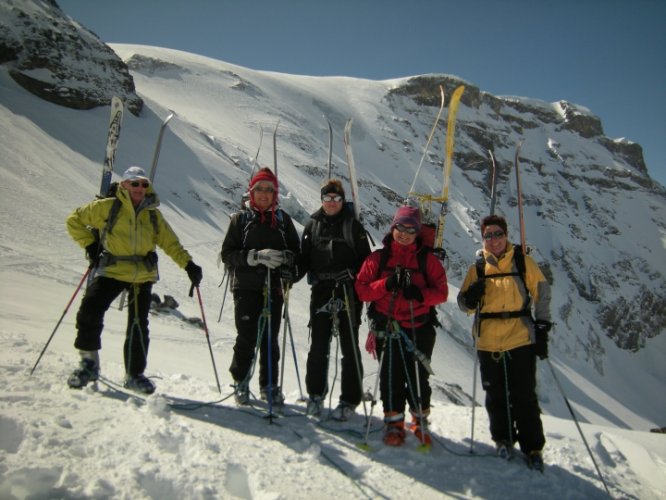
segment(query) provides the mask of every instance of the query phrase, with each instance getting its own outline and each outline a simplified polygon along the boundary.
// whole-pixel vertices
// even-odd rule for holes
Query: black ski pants
[[[542,450],[545,440],[536,390],[536,357],[533,345],[527,345],[502,353],[478,352],[483,387],[486,393],[485,404],[489,416],[491,437],[495,441],[518,442],[522,451],[526,453]]]
[[[362,303],[358,301],[351,282],[338,284],[334,281],[325,281],[315,285],[312,290],[310,310],[311,344],[307,359],[306,376],[306,389],[310,396],[325,397],[328,392],[328,371],[334,333],[342,355],[341,364],[340,401],[355,407],[361,402],[363,370],[358,342],[358,333],[361,316]],[[351,311],[351,316],[347,310],[347,300]],[[350,328],[350,316],[353,322]],[[333,328],[336,321],[337,327]]]
[[[76,319],[77,334],[74,345],[77,349],[85,351],[95,351],[101,349],[101,336],[104,325],[104,317],[111,304],[120,294],[123,290],[127,290],[128,302],[127,306],[128,316],[125,342],[124,347],[124,362],[126,373],[131,376],[142,374],[146,368],[149,343],[149,335],[148,320],[151,298],[152,282],[133,284],[101,276],[96,276],[88,287],[82,300]]]
[[[415,362],[416,358],[412,349],[402,334],[396,337],[386,338],[378,338],[376,345],[377,358],[382,362],[380,377],[380,391],[383,407],[385,413],[394,412],[400,414],[405,412],[406,401],[408,402],[410,411],[417,415],[419,408]],[[425,355],[426,359],[431,360],[436,338],[436,332],[434,326],[429,323],[415,328],[416,349]],[[430,374],[421,362],[417,361],[420,396],[420,409],[424,411],[430,409],[431,390],[429,379]],[[411,342],[412,336],[411,329],[402,330]]]
[[[280,355],[278,338],[280,333],[281,318],[284,301],[281,288],[272,288],[270,296],[270,305],[265,299],[263,290],[246,290],[240,289],[234,291],[235,323],[237,333],[231,366],[229,370],[235,382],[249,381],[250,374],[255,356],[258,336],[261,330],[261,341],[259,361],[260,368],[259,375],[260,388],[269,386],[268,346],[269,328],[270,323],[271,351],[270,381],[273,386],[279,385],[278,374]]]

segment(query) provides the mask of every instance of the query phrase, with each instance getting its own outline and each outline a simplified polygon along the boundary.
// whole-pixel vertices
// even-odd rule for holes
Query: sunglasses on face
[[[415,227],[411,226],[406,226],[402,224],[396,224],[394,228],[399,232],[402,233],[406,233],[411,235],[415,235],[418,231],[419,230]]]
[[[275,192],[275,189],[272,187],[256,187],[251,191],[261,193],[269,193],[271,194]]]
[[[322,196],[322,201],[325,202],[341,202],[342,200],[342,196],[338,195],[326,195]]]
[[[140,186],[146,189],[150,186],[150,183],[147,181],[139,182],[141,181],[131,181],[130,183],[131,187],[133,187],[135,188]]]
[[[499,239],[505,236],[504,232],[500,230],[497,230],[497,231],[485,233],[483,236],[484,240],[489,241],[493,239]]]

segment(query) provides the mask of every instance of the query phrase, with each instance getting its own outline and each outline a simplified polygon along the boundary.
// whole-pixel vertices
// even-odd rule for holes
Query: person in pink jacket
[[[430,362],[435,342],[437,321],[434,306],[447,301],[448,291],[446,273],[441,263],[428,247],[423,245],[419,236],[421,226],[419,209],[403,205],[397,211],[393,219],[390,230],[383,240],[384,247],[372,253],[364,262],[357,276],[355,287],[359,297],[362,301],[371,303],[368,310],[371,330],[366,347],[370,351],[375,351],[380,361],[380,391],[384,412],[385,428],[384,441],[387,445],[400,446],[405,440],[405,410],[407,401],[413,418],[411,428],[422,443],[427,445],[431,443],[427,428],[427,419],[430,409],[431,388],[429,384]]]

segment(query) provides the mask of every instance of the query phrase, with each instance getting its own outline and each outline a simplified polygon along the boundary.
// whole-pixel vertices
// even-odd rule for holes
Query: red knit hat
[[[409,206],[401,206],[396,212],[391,225],[391,230],[398,224],[405,224],[416,227],[419,232],[421,228],[420,213],[418,208]]]
[[[258,170],[256,174],[251,178],[249,186],[250,190],[251,190],[257,182],[267,181],[272,183],[277,195],[278,187],[278,181],[272,171],[267,167],[263,167]]]
[[[274,192],[271,209],[271,227],[277,227],[276,211],[278,196],[278,180],[269,167],[263,167],[257,171],[255,175],[251,178],[249,186],[250,192],[250,203],[253,208],[257,208],[254,199],[253,187],[259,182],[266,181],[272,184]],[[264,219],[264,212],[259,212],[262,223]]]

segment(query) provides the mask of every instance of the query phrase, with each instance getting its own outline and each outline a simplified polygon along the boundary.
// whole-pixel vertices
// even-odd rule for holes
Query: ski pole
[[[481,321],[480,316],[481,304],[479,300],[476,308],[474,322],[476,328],[476,332],[473,338],[474,342],[474,353],[473,376],[472,403],[471,434],[470,453],[473,453],[474,441],[475,418],[476,400],[477,378],[478,352],[478,340],[480,336],[480,323]],[[476,266],[485,265],[485,259],[482,248],[476,251]]]
[[[370,432],[373,410],[377,400],[377,395],[379,388],[381,373],[385,354],[388,347],[388,337],[387,339],[389,323],[387,325],[387,331],[385,334],[383,348],[379,359],[378,368],[369,414],[367,417],[366,430],[363,443],[359,444],[359,448],[360,448],[368,452],[370,448],[368,442]]]
[[[416,355],[416,332],[414,322],[414,315],[413,300],[409,301],[412,341],[414,344],[414,360],[415,378],[417,393],[417,408],[419,423],[421,430],[421,435],[420,439],[421,443],[420,447],[427,447],[426,440],[426,432],[425,419],[423,413],[422,397],[420,383],[420,378],[418,362],[418,358]]]
[[[266,282],[267,292],[268,313],[267,320],[267,356],[268,378],[268,385],[267,389],[268,405],[269,414],[268,415],[270,425],[273,423],[273,382],[272,372],[273,368],[272,349],[272,311],[271,282],[270,277],[271,273],[271,269],[267,267],[267,278]]]
[[[549,358],[546,358],[546,360],[559,391],[561,394],[572,417],[589,455],[595,467],[597,473],[603,485],[606,492],[611,499],[612,496],[605,481],[598,465],[594,457],[580,426],[578,420],[568,399],[565,394],[557,376],[553,366]]]
[[[218,318],[218,324],[221,320],[221,319],[225,303],[229,285],[229,281],[228,274],[226,267],[225,268],[224,274],[222,280],[220,284],[221,287],[223,283],[225,284],[221,306]]]
[[[30,371],[30,375],[32,375],[49,345],[56,332],[65,316],[78,293],[86,279],[91,272],[92,268],[88,267],[81,279],[77,287],[65,308],[63,312],[46,343],[41,352],[36,362]]]
[[[474,353],[473,376],[472,403],[471,429],[470,448],[470,453],[473,453],[474,441],[475,420],[476,398],[477,375],[478,357],[478,336],[480,325],[477,324],[477,332],[474,338]],[[478,322],[478,316],[479,306],[477,306],[476,322]]]
[[[363,379],[361,369],[360,353],[358,347],[358,329],[355,325],[356,314],[353,301],[353,296],[350,300],[350,295],[347,288],[349,282],[345,281],[342,284],[344,295],[346,314],[349,322],[349,330],[350,342],[352,345],[352,349],[354,356],[354,360],[362,398],[362,403],[365,417],[367,418],[368,414],[365,399],[363,396]]]
[[[286,347],[286,335],[289,335],[292,353],[294,361],[295,369],[300,396],[300,401],[304,401],[306,400],[303,393],[300,376],[292,330],[289,313],[289,305],[290,285],[281,279],[281,285],[283,290],[283,294],[285,298],[284,305],[284,320],[285,322],[283,334],[284,335],[282,356],[284,361],[285,357]],[[280,383],[280,387],[283,388],[284,364],[283,362]]]
[[[389,348],[388,337],[393,334],[391,325],[393,313],[393,310],[398,291],[397,288],[392,291],[388,311],[385,336],[382,351],[380,355],[376,380],[369,414],[367,417],[366,430],[364,440],[365,441],[358,446],[368,452],[369,448],[368,440],[370,432],[372,414],[376,403],[384,357],[386,350]],[[400,275],[401,269],[398,265],[395,269],[396,274]]]
[[[209,350],[218,390],[221,395],[221,388],[219,379],[214,358],[207,325],[204,310],[203,304],[200,291],[199,286],[195,286],[196,291],[198,300],[200,307],[203,324]]]

